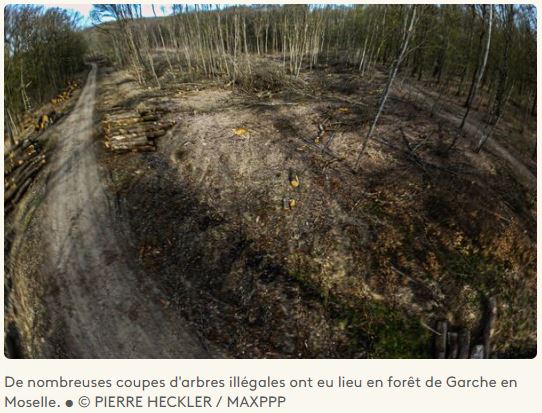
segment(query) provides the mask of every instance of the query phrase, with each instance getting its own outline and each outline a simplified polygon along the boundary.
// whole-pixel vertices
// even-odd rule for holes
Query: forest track
[[[522,184],[533,193],[536,193],[537,187],[537,181],[536,177],[523,162],[497,141],[494,137],[490,137],[485,143],[484,149],[493,153],[494,155],[508,163],[510,171],[517,181]],[[447,103],[442,102],[437,105],[438,109],[434,112],[437,117],[444,121],[448,122],[452,125],[460,125],[464,112],[463,108],[448,101]],[[478,143],[486,126],[474,118],[474,110],[465,123],[464,130],[467,136],[471,141],[474,146]],[[421,89],[414,86],[408,86],[409,91],[418,101],[429,102],[434,102],[436,98],[436,93]]]
[[[57,131],[59,137],[52,163],[52,171],[47,183],[49,194],[46,201],[43,225],[45,229],[52,274],[58,287],[54,300],[56,308],[47,307],[45,316],[52,326],[63,326],[56,332],[64,337],[54,337],[60,344],[63,353],[70,357],[89,358],[206,358],[210,357],[204,346],[190,330],[186,322],[161,303],[159,291],[135,265],[127,247],[130,243],[122,237],[122,224],[115,218],[114,209],[105,189],[105,181],[99,170],[96,157],[96,143],[93,139],[97,68],[94,63],[75,109]]]

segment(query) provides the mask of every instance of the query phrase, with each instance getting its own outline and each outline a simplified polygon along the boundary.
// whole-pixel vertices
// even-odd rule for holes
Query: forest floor
[[[107,358],[122,348],[122,331],[99,339],[105,351],[70,351],[69,341],[55,337],[67,330],[51,328],[52,311],[72,320],[72,347],[84,347],[80,333],[87,321],[96,326],[115,320],[128,328],[126,344],[132,343],[133,328],[149,325],[148,335],[159,334],[155,327],[169,322],[193,332],[185,341],[195,343],[193,355],[184,348],[154,343],[156,356],[199,356],[202,346],[210,355],[236,357],[430,357],[434,323],[445,318],[453,329],[469,328],[476,343],[481,341],[485,301],[497,297],[498,320],[492,341],[496,357],[528,357],[536,354],[536,198],[533,162],[519,150],[504,145],[503,129],[480,154],[471,150],[481,125],[479,113],[474,113],[463,137],[456,124],[462,112],[457,99],[442,99],[431,117],[431,93],[423,85],[405,80],[393,94],[357,174],[352,171],[359,145],[376,111],[378,97],[386,80],[384,73],[362,78],[356,73],[323,66],[299,79],[279,79],[271,90],[252,83],[250,92],[234,91],[220,82],[163,75],[160,88],[142,88],[128,72],[102,69],[98,74],[96,127],[100,118],[114,107],[133,108],[166,104],[172,109],[167,116],[176,125],[157,141],[157,152],[114,154],[101,145],[101,133],[76,138],[80,159],[71,166],[88,171],[77,181],[78,173],[68,170],[70,181],[38,209],[58,220],[32,219],[13,266],[34,275],[53,256],[74,256],[72,273],[87,273],[79,286],[72,286],[64,264],[50,275],[56,282],[41,278],[33,294],[16,294],[24,309],[34,300],[41,309],[20,335],[41,337],[26,346],[26,354],[48,357],[82,355]],[[76,250],[62,248],[54,254],[35,254],[50,229],[71,238]],[[61,214],[89,225],[54,230]],[[127,355],[149,357],[149,348],[143,344]],[[62,206],[69,192],[76,193],[78,201]],[[95,321],[80,319],[96,306]],[[78,211],[92,212],[90,221],[75,216]],[[65,305],[45,298],[66,295]],[[87,279],[93,268],[102,268],[95,280]],[[99,169],[84,161],[95,154]],[[115,290],[109,294],[98,293],[99,285]],[[235,135],[235,128],[246,128],[247,134]],[[291,176],[297,176],[299,185],[291,186]],[[142,308],[134,318],[130,308]],[[82,308],[73,297],[84,299]],[[17,264],[32,257],[31,264]]]

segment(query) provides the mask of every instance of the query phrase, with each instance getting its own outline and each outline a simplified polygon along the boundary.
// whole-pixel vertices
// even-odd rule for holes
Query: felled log
[[[13,159],[25,153],[27,150],[31,149],[35,149],[40,146],[38,145],[34,142],[35,141],[29,139],[25,139],[25,140],[15,147],[12,148],[9,152],[4,155],[4,160],[7,161],[11,159]]]
[[[120,135],[137,133],[140,134],[146,132],[146,128],[140,125],[136,124],[136,125],[125,126],[113,128],[110,129],[105,131],[105,133],[106,137],[110,137],[116,135]]]
[[[104,121],[109,122],[120,122],[133,119],[142,120],[145,122],[150,121],[154,121],[159,120],[159,115],[158,117],[154,111],[149,113],[142,114],[138,113],[128,113],[108,114],[104,116]]]
[[[154,145],[149,144],[147,145],[138,146],[136,150],[138,152],[152,152],[156,151],[156,146]]]
[[[136,112],[121,112],[123,113],[107,114],[104,117],[105,122],[120,121],[128,119],[139,119],[140,115]]]
[[[151,145],[139,145],[131,148],[121,148],[111,149],[113,152],[118,153],[122,153],[131,152],[135,153],[140,152],[152,152],[156,151],[156,147]]]
[[[137,125],[124,126],[113,129],[105,135],[113,135],[124,134],[139,133],[139,134],[160,129],[160,126],[151,125],[135,124]]]
[[[162,129],[163,130],[159,130],[148,132],[147,131],[146,137],[154,139],[163,136],[166,134],[166,131]]]
[[[5,202],[4,210],[6,215],[13,210],[15,206],[26,192],[30,185],[33,181],[34,180],[30,178],[21,185],[17,190],[11,199]]]
[[[435,349],[435,359],[446,359],[446,350],[447,338],[448,326],[446,321],[442,320],[437,322],[436,327],[436,332],[434,345]]]
[[[39,163],[35,164],[32,168],[28,168],[26,172],[20,179],[20,184],[13,186],[10,190],[6,191],[5,196],[5,205],[9,203],[15,204],[17,203],[33,181],[33,179],[41,169],[46,162],[43,158]]]
[[[152,143],[148,142],[144,143],[145,144],[139,143],[134,143],[130,142],[122,143],[118,143],[112,142],[111,145],[111,149],[115,151],[131,150],[141,148],[139,147],[146,146],[153,146]]]
[[[140,118],[139,120],[129,120],[121,122],[112,123],[108,123],[104,124],[104,131],[107,133],[112,133],[113,131],[120,130],[129,131],[134,130],[157,129],[170,128],[171,124],[167,122],[151,121],[153,122],[142,122]]]
[[[20,182],[26,177],[27,173],[35,167],[41,165],[45,163],[45,155],[41,154],[43,155],[38,155],[24,164],[21,168],[17,169],[14,173],[6,177],[5,182],[11,186],[15,185]]]
[[[142,143],[146,143],[148,140],[146,134],[144,133],[139,134],[135,133],[130,133],[132,134],[123,134],[113,136],[109,139],[111,143],[113,143],[132,142],[130,141],[136,142],[138,141]]]
[[[23,152],[18,154],[14,154],[14,156],[5,163],[5,175],[9,175],[22,166],[29,160],[33,158],[37,153],[37,149],[33,145],[29,145]]]
[[[153,139],[160,137],[166,134],[166,130],[162,129],[152,129],[136,128],[131,129],[118,129],[111,133],[110,140],[119,140],[126,139],[126,137],[134,137],[132,138],[141,137],[145,137]]]
[[[158,121],[159,119],[159,117],[154,114],[149,114],[145,115],[141,115],[141,118],[143,122]]]
[[[109,128],[110,129],[118,128],[124,126],[132,125],[137,124],[141,122],[141,120],[138,116],[138,118],[128,118],[120,120],[110,121],[106,121],[104,125],[105,129]]]
[[[45,155],[38,155],[33,158],[17,169],[5,179],[5,189],[15,185],[23,179],[27,171],[32,168],[36,165],[44,163],[45,159]]]
[[[150,108],[143,108],[138,111],[141,116],[145,116],[150,114],[161,113],[167,113],[171,112],[173,108],[172,107],[171,105],[157,105]]]
[[[34,141],[27,138],[20,141],[14,146],[10,148],[9,152],[6,152],[4,156],[4,160],[5,162],[12,158],[18,154],[22,153],[27,147],[34,144]]]

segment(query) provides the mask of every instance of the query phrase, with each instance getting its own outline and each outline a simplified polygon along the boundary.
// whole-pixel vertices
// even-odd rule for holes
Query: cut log
[[[26,163],[37,155],[37,150],[33,146],[29,146],[25,152],[19,155],[19,157],[14,158],[5,163],[5,176],[11,174]]]
[[[471,338],[470,331],[466,328],[464,328],[460,330],[458,338],[458,347],[459,345],[458,358],[461,359],[467,359],[469,358],[470,350],[470,342]]]
[[[133,112],[123,112],[125,113],[106,114],[103,119],[107,122],[116,121],[120,121],[128,119],[139,119],[140,117],[139,113]]]
[[[447,338],[448,326],[446,321],[442,320],[437,322],[436,327],[437,334],[435,336],[435,341],[434,345],[435,349],[435,359],[446,359],[446,350]]]
[[[42,163],[45,159],[45,155],[41,154],[43,155],[38,155],[31,159],[11,174],[5,179],[5,183],[7,187],[12,186],[17,184],[29,169],[33,168],[37,164]]]
[[[133,149],[133,151],[142,152],[152,152],[156,151],[156,146],[149,144],[147,145],[138,146],[137,149]]]
[[[164,130],[169,128],[173,125],[168,122],[154,122],[149,124],[141,123],[129,125],[124,125],[104,128],[105,134],[108,136],[112,135],[129,133],[150,132],[155,132]]]
[[[33,143],[22,150],[18,150],[14,152],[10,153],[9,158],[4,160],[4,163],[8,164],[19,165],[20,161],[24,161],[29,158],[37,152],[38,152],[38,148]]]
[[[115,132],[120,132],[117,134],[132,133],[140,133],[151,132],[163,129],[158,125],[147,125],[139,124],[133,126],[114,129]]]
[[[141,116],[145,116],[150,114],[161,113],[169,113],[173,111],[175,109],[170,105],[160,105],[150,108],[144,108],[139,110],[139,112]]]
[[[26,192],[27,190],[30,186],[34,179],[30,178],[22,184],[17,190],[11,199],[7,201],[5,201],[5,208],[6,214],[15,207],[15,206]]]
[[[144,134],[129,134],[127,135],[118,135],[111,137],[109,141],[112,145],[116,144],[127,143],[139,143],[143,144],[147,142],[148,140],[146,135]]]
[[[158,130],[156,131],[148,132],[147,135],[148,138],[150,138],[154,139],[165,135],[166,133],[166,131],[164,130]]]
[[[23,153],[24,150],[28,147],[32,145],[34,145],[34,141],[27,138],[21,141],[15,146],[9,149],[11,150],[4,155],[4,159],[5,163],[8,160],[17,156],[17,154]]]
[[[128,122],[133,122],[131,121],[140,122],[142,118],[138,117],[125,117],[127,118],[117,119],[108,119],[103,121],[104,125],[115,125],[122,124]]]
[[[137,145],[129,148],[125,147],[116,148],[112,148],[112,151],[116,153],[137,152],[152,152],[156,151],[156,147],[152,145]]]
[[[144,122],[157,121],[159,120],[159,117],[153,114],[149,114],[147,115],[141,116],[141,118]]]
[[[121,143],[111,143],[111,149],[114,150],[129,150],[136,149],[141,146],[153,145],[151,144],[153,143],[146,141],[143,143],[139,143],[141,142],[135,143],[131,142]]]
[[[11,202],[16,204],[26,189],[30,184],[33,180],[33,179],[42,168],[46,161],[44,158],[41,162],[28,169],[24,175],[20,177],[20,182],[17,186],[13,186],[10,190],[5,193],[5,204]]]

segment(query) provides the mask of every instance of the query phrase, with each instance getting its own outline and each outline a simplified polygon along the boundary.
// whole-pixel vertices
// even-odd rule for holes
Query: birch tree
[[[491,37],[493,21],[493,5],[489,5],[489,10],[488,25],[487,36],[483,55],[483,59],[478,71],[471,95],[469,97],[467,104],[466,110],[459,128],[463,129],[471,109],[474,101],[477,95],[485,71],[488,58],[491,41]]]

